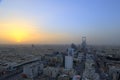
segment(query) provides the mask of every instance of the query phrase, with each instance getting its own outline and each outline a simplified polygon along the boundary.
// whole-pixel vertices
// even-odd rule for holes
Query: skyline
[[[0,5],[0,33],[1,31],[0,38],[0,44],[19,44],[23,43],[48,44],[59,44],[76,43],[80,43],[81,41],[81,37],[86,35],[88,44],[105,44],[116,45],[120,45],[120,36],[119,38],[120,32],[120,5],[119,6],[120,2],[119,0],[91,0],[80,0],[76,1],[70,0],[59,0],[61,1],[55,0],[18,0],[1,0]]]

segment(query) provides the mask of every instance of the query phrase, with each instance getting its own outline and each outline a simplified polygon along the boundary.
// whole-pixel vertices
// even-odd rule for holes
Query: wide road
[[[76,65],[76,70],[79,74],[81,77],[82,80],[82,77],[85,67],[86,56],[84,55],[82,58],[82,59],[79,65],[77,67]]]
[[[0,76],[0,80],[16,80],[20,77],[17,76],[20,75],[22,73],[22,69],[17,69],[19,70],[12,71],[12,72],[1,77]],[[14,79],[15,76],[16,79]]]

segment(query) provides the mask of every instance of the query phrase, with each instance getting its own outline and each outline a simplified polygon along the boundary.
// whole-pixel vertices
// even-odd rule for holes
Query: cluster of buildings
[[[46,54],[43,56],[42,57],[39,61],[35,63],[36,62],[26,65],[23,66],[23,77],[25,78],[29,78],[37,80],[37,79],[46,80],[78,80],[82,79],[79,68],[81,67],[79,66],[83,66],[79,64],[83,61],[84,56],[84,52],[79,50],[74,50],[76,49],[72,46],[70,47],[66,50],[67,51],[63,53],[57,52],[52,53],[54,54]],[[85,44],[83,44],[83,48],[84,48],[85,48]],[[86,49],[84,49],[82,49],[84,50]]]
[[[37,78],[41,79],[45,79],[48,80],[46,79],[55,80],[68,80],[72,79],[74,80],[78,80],[78,78],[78,76],[80,80],[80,75],[76,74],[78,72],[73,68],[74,66],[74,53],[75,53],[73,48],[69,48],[67,51],[67,53],[61,53],[57,52],[52,54],[47,54],[44,56],[42,56],[41,60],[37,61],[39,62],[34,62],[34,63],[23,66],[23,74],[24,78],[29,78],[36,79],[37,76],[40,76]],[[76,77],[77,79],[75,79]]]
[[[95,67],[95,63],[93,59],[94,55],[93,57],[93,54],[86,54],[86,56],[85,69],[83,75],[83,79],[81,80],[100,80],[99,74],[97,73]]]
[[[116,54],[120,53],[119,52],[119,49],[106,49],[102,47],[102,48],[87,46],[86,41],[86,37],[83,37],[82,39],[82,43],[79,47],[74,44],[67,48],[65,52],[62,52],[56,51],[50,54],[45,54],[40,56],[35,54],[33,57],[33,55],[23,54],[23,58],[22,57],[19,59],[24,61],[19,63],[15,61],[7,62],[0,62],[0,80],[22,80],[120,80],[120,56]],[[5,51],[6,54],[6,52],[3,48],[3,50],[0,50],[0,55],[4,55],[3,52]],[[32,45],[32,47],[36,52],[35,46]],[[14,50],[14,48],[10,48],[10,50]],[[34,52],[30,50],[32,54]],[[28,59],[23,59],[24,58],[30,58]],[[19,55],[17,54],[15,53],[15,55]],[[30,57],[25,57],[28,56]],[[50,48],[49,50],[51,50]],[[6,51],[8,52],[10,51]]]
[[[107,49],[109,48],[105,49],[104,50],[100,52],[101,51],[97,52],[96,51],[95,57],[96,55],[96,63],[99,69],[102,79],[106,79],[106,78],[110,80],[120,80],[120,54],[119,56],[120,51],[117,49],[118,50],[112,49]]]

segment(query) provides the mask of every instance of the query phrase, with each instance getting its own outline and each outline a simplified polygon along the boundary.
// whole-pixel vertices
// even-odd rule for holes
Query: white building
[[[68,69],[72,69],[73,67],[73,57],[71,56],[65,56],[65,68]]]
[[[36,62],[34,63],[25,65],[23,68],[23,74],[24,74],[29,78],[33,78],[37,76],[38,76],[38,75],[41,69],[42,71],[43,67],[43,64],[38,63],[40,62]]]

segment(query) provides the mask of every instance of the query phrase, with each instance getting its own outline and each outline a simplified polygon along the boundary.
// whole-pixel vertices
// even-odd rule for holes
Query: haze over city
[[[120,0],[0,0],[0,80],[120,80]]]
[[[81,37],[86,35],[87,39],[87,43],[90,44],[95,44],[116,45],[120,45],[120,21],[120,0],[1,0],[0,3],[0,44],[63,44],[76,43],[80,43],[81,41]]]

